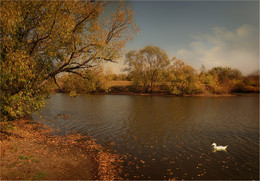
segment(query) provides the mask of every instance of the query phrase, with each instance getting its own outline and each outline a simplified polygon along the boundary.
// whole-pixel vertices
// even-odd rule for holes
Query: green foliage
[[[29,56],[24,52],[17,50],[11,50],[8,54],[2,53],[4,57],[1,61],[1,79],[0,83],[1,87],[1,112],[2,120],[10,120],[25,116],[33,111],[37,111],[39,109],[44,106],[44,95],[41,94],[42,89],[38,89],[35,83],[41,79],[39,75],[37,76],[34,68],[35,64]]]
[[[18,158],[22,160],[31,160],[33,162],[38,163],[41,161],[38,159],[34,158],[30,156],[22,155],[21,154]]]
[[[107,84],[109,80],[108,76],[107,75],[106,76],[102,67],[94,67],[96,68],[92,68],[85,71],[80,72],[84,79],[82,79],[82,77],[78,75],[65,75],[60,78],[59,81],[61,84],[62,91],[69,93],[73,97],[83,93],[84,94],[96,92],[102,92],[107,91],[108,87]]]
[[[110,13],[110,18],[102,18],[102,14],[106,11],[107,2],[97,1],[86,0],[82,1],[1,1],[1,7],[0,11],[1,15],[0,23],[1,35],[1,45],[0,49],[1,59],[1,79],[0,83],[1,89],[1,120],[10,120],[25,116],[30,113],[38,110],[44,106],[44,95],[49,88],[46,85],[50,79],[56,80],[57,75],[63,73],[80,74],[81,70],[85,70],[102,61],[113,61],[121,56],[125,44],[132,36],[132,34],[136,32],[137,28],[133,21],[133,12],[122,3],[117,3],[118,7],[114,11]],[[97,88],[96,81],[89,84],[89,91]]]
[[[259,87],[259,80],[260,76],[257,72],[257,74],[252,74],[247,76],[243,78],[243,83],[248,86],[252,86]]]
[[[228,67],[215,67],[210,70],[207,72],[213,76],[217,76],[219,84],[218,89],[214,91],[217,93],[228,93],[232,91],[235,87],[238,84],[242,82],[242,74],[239,70],[230,68]]]
[[[31,158],[28,156],[24,156],[22,155],[18,157],[19,159],[24,160],[29,160]]]
[[[139,51],[131,51],[126,54],[126,62],[128,66],[127,70],[129,74],[128,75],[134,82],[135,91],[144,92],[150,92],[154,91],[161,92],[165,92],[176,95],[191,94],[225,94],[233,92],[259,92],[259,74],[251,75],[244,77],[239,70],[226,67],[214,67],[208,71],[202,66],[200,74],[192,67],[186,64],[181,60],[174,57],[171,63],[169,62],[167,54],[157,47],[148,46]]]
[[[195,69],[190,66],[185,64],[182,60],[177,59],[173,59],[173,65],[171,65],[168,69],[167,74],[168,72],[167,79],[170,84],[168,87],[168,91],[172,94],[178,95],[181,94],[193,94],[200,93],[202,92],[201,83],[199,80],[198,75]]]
[[[237,84],[235,86],[233,90],[234,92],[238,92],[253,93],[259,93],[259,80],[260,76],[258,72],[251,74],[247,76],[243,77],[243,80]]]
[[[47,179],[47,175],[48,176],[45,172],[38,172],[37,175],[32,179],[36,180]]]
[[[230,68],[231,67],[215,67],[210,70],[209,71],[210,74],[216,74],[218,77],[218,81],[219,79],[220,83],[224,83],[227,79],[230,80],[241,80],[242,78],[242,74],[239,70]]]
[[[131,51],[126,54],[126,62],[129,66],[128,70],[135,83],[137,91],[152,92],[155,85],[159,83],[164,77],[163,78],[163,73],[170,62],[167,54],[162,50],[158,47],[152,46],[147,46],[143,49],[138,51]]]
[[[203,86],[202,91],[203,89],[203,93],[217,93],[220,88],[220,84],[219,83],[217,74],[213,73],[209,73],[208,70],[207,72],[204,66],[202,66],[202,69],[200,74],[199,75],[199,79],[201,83]]]

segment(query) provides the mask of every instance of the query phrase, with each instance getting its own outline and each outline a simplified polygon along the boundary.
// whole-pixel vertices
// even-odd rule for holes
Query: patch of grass
[[[38,163],[41,161],[39,159],[28,156],[26,156],[22,155],[18,157],[19,159],[24,160],[31,160],[33,162]]]
[[[24,156],[22,155],[17,158],[24,160],[29,160],[31,158],[28,156]]]
[[[44,172],[38,172],[34,178],[32,179],[35,180],[47,179],[47,174]]]
[[[133,85],[133,81],[110,81],[108,84],[109,87],[118,86],[128,86]]]
[[[39,163],[41,161],[39,159],[33,158],[30,160],[36,163]]]

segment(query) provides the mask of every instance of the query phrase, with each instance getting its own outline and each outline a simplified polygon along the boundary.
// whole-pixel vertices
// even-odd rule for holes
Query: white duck
[[[229,145],[223,146],[218,146],[216,145],[218,144],[214,143],[210,146],[213,146],[214,151],[226,151],[226,150],[228,146]]]

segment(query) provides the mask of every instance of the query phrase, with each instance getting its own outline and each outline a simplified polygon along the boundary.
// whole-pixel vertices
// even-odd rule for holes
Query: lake
[[[117,153],[125,156],[123,179],[130,179],[226,179],[259,179],[259,96],[205,97],[177,97],[155,96],[111,95],[91,95],[81,96],[74,98],[64,94],[56,94],[47,99],[47,106],[37,114],[32,115],[35,121],[42,121],[50,125],[54,128],[60,128],[60,135],[68,132],[75,131],[84,135],[90,135],[96,139],[98,143],[108,148],[112,148]],[[213,152],[211,145],[214,141],[218,145],[228,145],[227,152]]]

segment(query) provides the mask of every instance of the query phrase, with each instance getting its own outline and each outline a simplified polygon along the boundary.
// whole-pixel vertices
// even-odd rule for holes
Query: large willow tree
[[[126,60],[125,60],[128,65],[128,70],[133,77],[133,79],[136,85],[142,89],[141,91],[149,92],[149,93],[153,91],[154,86],[163,78],[163,73],[166,69],[167,67],[170,63],[168,56],[165,52],[165,51],[155,46],[146,46],[145,48],[138,51],[131,51],[126,54]]]
[[[1,1],[1,37],[1,115],[3,119],[7,119],[20,117],[43,106],[43,98],[41,92],[42,89],[51,78],[56,82],[55,77],[62,72],[66,72],[82,76],[78,70],[87,69],[102,61],[113,61],[121,56],[122,49],[135,31],[136,27],[133,21],[133,12],[123,4],[119,2],[106,2],[91,0],[83,0],[81,1]],[[106,12],[107,6],[112,4],[115,7],[113,13]]]

